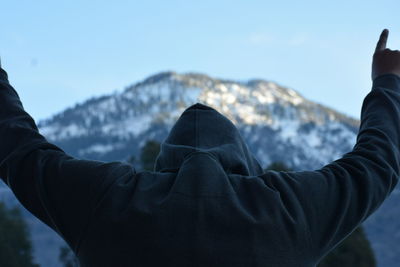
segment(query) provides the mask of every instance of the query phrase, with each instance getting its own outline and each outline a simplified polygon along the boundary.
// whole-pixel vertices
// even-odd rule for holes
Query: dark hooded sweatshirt
[[[0,176],[11,189],[24,207],[59,234],[75,252],[82,266],[156,266],[179,267],[203,266],[256,267],[313,267],[383,204],[398,182],[400,161],[400,77],[393,74],[382,75],[374,79],[372,89],[364,99],[361,112],[361,122],[356,144],[351,152],[317,170],[280,172],[276,171],[263,171],[259,163],[252,154],[233,123],[214,109],[198,103],[185,110],[163,142],[153,171],[137,171],[128,163],[114,161],[110,162],[77,159],[67,154],[60,148],[48,142],[39,132],[32,117],[24,110],[17,93],[9,83],[6,72],[0,68]]]

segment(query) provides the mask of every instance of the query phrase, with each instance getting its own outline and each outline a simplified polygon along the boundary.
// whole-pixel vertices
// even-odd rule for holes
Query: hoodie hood
[[[237,174],[249,176],[261,175],[263,171],[258,161],[249,150],[247,146],[235,125],[231,121],[216,110],[208,106],[198,103],[196,103],[185,110],[172,128],[168,136],[161,145],[160,152],[156,159],[154,171],[159,172],[178,172],[186,160],[191,155],[195,153],[205,153],[214,158],[224,170],[226,174]]]

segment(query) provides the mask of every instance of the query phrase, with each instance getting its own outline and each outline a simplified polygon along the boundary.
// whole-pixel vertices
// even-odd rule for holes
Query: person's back
[[[138,171],[128,163],[85,160],[73,158],[55,145],[48,142],[39,132],[32,118],[24,110],[16,92],[10,85],[5,70],[0,70],[0,176],[26,208],[60,235],[67,242],[79,259],[81,266],[230,266],[272,266],[287,267],[314,266],[374,212],[392,192],[398,181],[400,170],[400,52],[386,49],[387,32],[383,32],[377,45],[372,64],[372,89],[364,100],[361,112],[361,122],[356,144],[351,152],[317,170],[280,172],[263,170],[248,148],[233,123],[213,108],[198,103],[188,108],[180,117],[163,143],[153,171]]]

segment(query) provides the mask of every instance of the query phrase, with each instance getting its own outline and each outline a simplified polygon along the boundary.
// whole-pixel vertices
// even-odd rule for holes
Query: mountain
[[[101,160],[122,160],[142,146],[147,138],[153,138],[161,141],[167,134],[169,129],[186,107],[198,101],[214,107],[240,127],[244,136],[262,163],[266,164],[273,160],[282,160],[293,167],[306,169],[315,168],[351,149],[360,123],[356,120],[341,114],[327,107],[308,101],[294,90],[282,87],[274,83],[260,80],[252,80],[244,83],[215,79],[199,74],[179,74],[172,72],[165,72],[150,77],[145,80],[112,95],[92,98],[52,117],[38,124],[40,131],[53,142],[66,149],[66,152],[84,158],[91,158]],[[286,153],[289,149],[291,153]]]
[[[264,168],[274,161],[282,161],[294,170],[311,170],[320,168],[351,150],[355,144],[360,122],[356,119],[345,115],[326,106],[307,100],[298,92],[293,89],[284,87],[274,82],[262,80],[237,81],[212,78],[204,74],[192,73],[181,74],[174,72],[162,72],[112,94],[91,98],[38,123],[39,131],[51,142],[57,145],[70,155],[80,158],[107,161],[127,161],[131,155],[139,155],[140,149],[149,138],[162,142],[177,119],[186,108],[197,102],[211,106],[229,118],[237,127],[251,150]],[[397,187],[389,198],[376,213],[364,222],[366,232],[370,240],[380,266],[395,266],[400,258],[400,249],[396,246],[400,238],[399,225],[393,217],[397,214],[395,202],[400,198]],[[48,228],[27,213],[27,218],[31,226],[37,259],[46,266],[57,266],[58,246],[64,242]],[[17,203],[9,191],[0,187],[1,196],[9,203]]]

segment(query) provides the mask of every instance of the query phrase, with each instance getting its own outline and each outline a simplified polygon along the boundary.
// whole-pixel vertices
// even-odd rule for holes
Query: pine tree
[[[32,246],[29,236],[29,232],[26,224],[22,217],[19,209],[17,208],[8,209],[4,204],[0,202],[0,266],[5,267],[39,267],[39,265],[33,263]]]
[[[344,240],[339,244],[321,260],[317,267],[356,267],[376,267],[376,260],[373,251],[367,238],[364,232],[362,225],[360,225]],[[265,170],[286,171],[292,171],[282,162],[277,161],[271,163]]]
[[[142,147],[141,152],[140,160],[141,160],[142,167],[144,170],[153,171],[154,167],[155,161],[160,151],[160,143],[154,140],[147,140],[146,144]]]
[[[275,161],[271,163],[266,169],[267,170],[284,171],[289,171],[293,170],[289,168],[284,162],[280,161]]]

